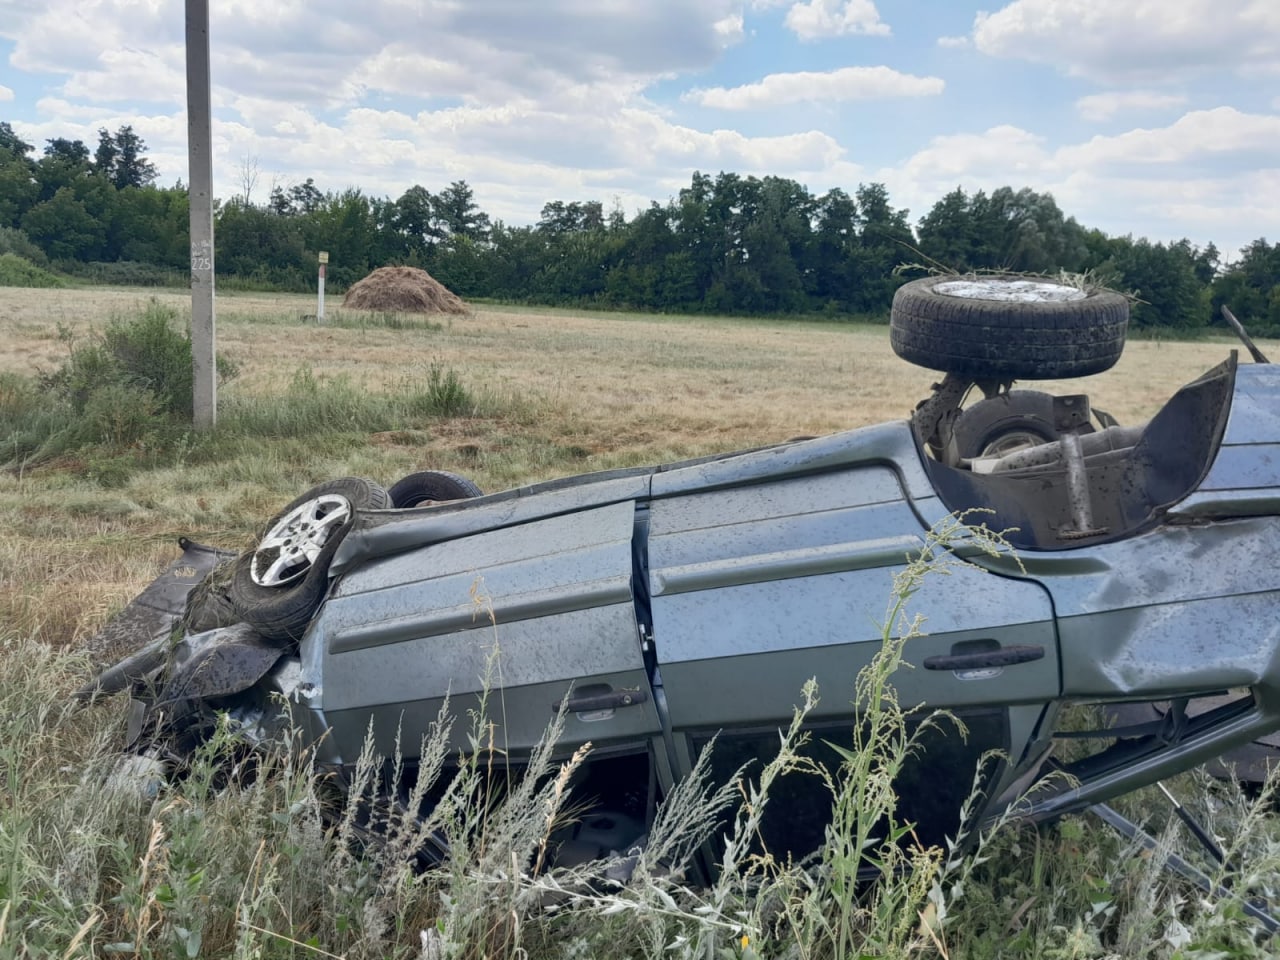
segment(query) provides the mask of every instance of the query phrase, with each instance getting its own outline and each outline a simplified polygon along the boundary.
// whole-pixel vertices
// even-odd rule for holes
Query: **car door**
[[[648,529],[649,589],[659,678],[676,744],[677,765],[686,768],[713,735],[732,766],[769,744],[776,750],[777,730],[789,722],[807,679],[817,678],[821,700],[808,719],[831,739],[847,738],[856,678],[881,646],[882,624],[893,601],[893,577],[924,544],[926,529],[908,495],[899,463],[859,458],[855,431],[842,457],[825,456],[823,470],[795,475],[744,477],[745,482],[700,490],[672,481],[673,494],[660,497],[656,479]],[[979,732],[969,741],[978,754],[991,745],[1007,749],[1028,742],[1044,704],[1059,693],[1059,660],[1051,599],[1034,581],[995,575],[965,564],[929,573],[905,609],[924,615],[924,635],[907,641],[903,666],[891,678],[902,706],[951,707]],[[956,767],[963,798],[972,783],[973,763]]]
[[[465,746],[465,728],[484,688],[489,690],[487,713],[496,746],[517,758],[539,741],[564,697],[571,697],[562,746],[566,751],[589,740],[600,748],[643,741],[660,729],[644,663],[633,595],[632,560],[635,502],[624,501],[437,543],[364,564],[343,576],[322,608],[303,646],[304,669],[314,680],[312,704],[320,709],[343,759],[353,760],[371,723],[378,749],[388,755],[397,734],[412,748],[428,730],[446,696],[451,697],[455,746]]]

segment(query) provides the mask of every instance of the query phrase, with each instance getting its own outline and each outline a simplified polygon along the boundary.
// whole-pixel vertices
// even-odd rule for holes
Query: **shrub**
[[[37,266],[26,258],[11,252],[0,253],[0,286],[54,288],[66,286],[66,280]]]
[[[102,262],[58,261],[56,266],[62,272],[95,284],[152,287],[183,287],[189,284],[189,272],[151,263],[132,261]]]
[[[10,227],[0,226],[0,255],[10,253],[27,260],[41,268],[48,264],[47,256],[22,230]]]
[[[152,458],[180,434],[182,425],[191,418],[193,378],[190,336],[175,326],[176,312],[153,301],[136,317],[113,320],[103,333],[84,343],[72,343],[70,332],[62,331],[62,338],[71,345],[68,356],[58,368],[33,381],[11,375],[0,377],[0,462],[36,464],[69,451],[101,445],[114,451],[134,447],[136,453]],[[217,366],[220,380],[228,380],[236,374],[236,365],[219,356]],[[119,463],[101,475],[118,479],[128,474]]]
[[[73,347],[68,359],[59,370],[43,379],[46,388],[64,397],[78,414],[84,414],[95,392],[107,387],[127,388],[139,397],[143,391],[154,396],[153,414],[189,418],[192,413],[193,378],[191,336],[175,328],[176,311],[152,299],[140,315],[131,319],[112,321],[101,336],[88,343]],[[220,356],[217,363],[219,380],[224,382],[237,374],[236,364]]]
[[[429,412],[439,415],[456,415],[471,412],[475,407],[475,401],[452,367],[447,368],[439,363],[434,363],[429,367],[425,394],[425,398],[429,405]]]
[[[126,383],[110,383],[93,389],[85,401],[82,421],[91,439],[119,446],[126,446],[140,441],[153,427],[159,412],[160,402],[155,393],[144,387]]]

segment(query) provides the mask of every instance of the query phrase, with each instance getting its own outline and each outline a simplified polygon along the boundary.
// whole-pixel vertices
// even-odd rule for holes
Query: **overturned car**
[[[135,733],[154,737],[223,710],[258,737],[282,722],[281,697],[336,771],[354,764],[370,731],[383,754],[425,736],[447,697],[459,713],[496,682],[501,700],[497,737],[513,759],[530,753],[557,709],[568,714],[559,750],[594,744],[582,791],[596,803],[582,838],[603,852],[625,849],[644,835],[659,798],[690,771],[711,740],[717,777],[774,751],[807,679],[817,677],[825,696],[807,717],[817,747],[858,720],[848,701],[857,675],[878,651],[892,578],[946,518],[959,514],[1003,532],[1011,549],[992,557],[957,539],[946,547],[965,563],[923,582],[911,605],[927,616],[927,635],[910,639],[894,683],[901,704],[951,710],[969,733],[928,743],[913,783],[900,785],[904,813],[927,842],[954,834],[980,758],[994,748],[1005,760],[987,766],[977,821],[994,818],[1019,801],[1019,816],[1040,821],[1083,809],[1203,763],[1235,764],[1240,776],[1264,777],[1280,718],[1280,569],[1271,556],[1280,537],[1280,367],[1229,358],[1177,392],[1148,423],[1124,427],[1091,406],[1089,397],[1010,389],[1013,380],[1079,377],[1111,367],[1123,347],[1128,303],[1117,294],[1019,278],[929,278],[904,285],[895,300],[890,337],[900,356],[946,374],[908,420],[692,461],[592,474],[486,495],[451,473],[415,473],[388,490],[354,477],[319,485],[284,508],[248,553],[234,558],[194,544],[111,628],[151,642],[87,686],[84,696],[128,688],[134,693]],[[801,811],[769,826],[774,849],[811,850],[822,839],[822,815],[797,797]],[[1065,705],[1103,704],[1105,721],[1095,730],[1060,730]],[[1026,798],[1026,788],[1051,769],[1065,774]],[[1059,756],[1064,738],[1093,746]]]

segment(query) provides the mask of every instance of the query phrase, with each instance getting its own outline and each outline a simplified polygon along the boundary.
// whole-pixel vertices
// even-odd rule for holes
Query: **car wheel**
[[[461,476],[446,471],[422,471],[408,475],[391,486],[388,491],[392,506],[396,508],[406,508],[425,505],[435,502],[466,499],[482,496],[482,491],[475,483]]]
[[[314,487],[285,507],[267,526],[256,547],[237,559],[228,594],[240,618],[255,627],[267,640],[299,641],[328,586],[328,569],[334,553],[359,510],[388,508],[391,502],[386,489],[363,478],[342,478]]]
[[[1059,379],[1096,374],[1113,366],[1123,350],[1129,312],[1128,299],[1112,291],[1081,289],[1054,279],[1013,276],[970,277],[934,276],[907,283],[896,292],[891,311],[890,337],[893,350],[905,360],[924,367],[974,379]]]
[[[1024,448],[1058,440],[1059,434],[1055,426],[1052,395],[1041,391],[1016,390],[983,400],[962,411],[954,424],[953,433],[957,454],[960,458],[999,457]],[[1092,425],[1085,425],[1080,432],[1093,433]]]

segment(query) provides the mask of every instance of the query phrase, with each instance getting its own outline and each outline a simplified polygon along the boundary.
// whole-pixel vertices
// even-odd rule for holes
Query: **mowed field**
[[[0,615],[13,631],[60,645],[81,643],[174,556],[179,534],[229,547],[242,547],[273,510],[315,482],[352,473],[388,484],[417,468],[462,472],[487,491],[590,470],[732,450],[906,417],[940,375],[903,363],[890,350],[887,326],[481,307],[471,316],[425,320],[341,312],[329,304],[329,324],[316,326],[313,297],[231,293],[218,298],[218,350],[238,364],[239,374],[220,391],[224,404],[251,397],[268,404],[302,374],[323,382],[342,378],[366,394],[388,394],[428,377],[433,367],[453,372],[470,392],[485,399],[484,415],[433,419],[430,423],[351,437],[337,453],[331,446],[313,457],[293,447],[275,457],[272,442],[246,445],[242,457],[223,457],[216,464],[182,462],[135,474],[122,484],[105,487],[74,457],[30,468],[12,463],[0,476]],[[0,370],[34,377],[55,369],[68,355],[69,343],[89,338],[115,317],[137,314],[152,296],[188,315],[190,299],[183,293],[103,289],[39,290],[0,288]],[[1235,344],[1132,341],[1115,369],[1085,380],[1037,385],[1055,392],[1089,392],[1095,404],[1129,424],[1150,416],[1175,389],[1221,360]]]
[[[0,471],[0,957],[12,957],[458,957],[715,957],[730,960],[847,956],[988,958],[1255,957],[1267,949],[1229,897],[1206,897],[1161,870],[1169,852],[1192,848],[1153,789],[1119,798],[1119,809],[1163,838],[1156,852],[1114,837],[1085,815],[1040,828],[1003,826],[972,855],[936,861],[934,850],[886,860],[876,886],[846,882],[865,830],[891,812],[891,764],[904,755],[891,718],[833,788],[838,821],[820,865],[785,864],[755,855],[748,823],[768,801],[751,786],[733,861],[707,891],[688,888],[662,869],[616,890],[594,878],[541,889],[542,876],[522,875],[516,852],[533,850],[561,820],[569,765],[522,781],[543,786],[490,816],[483,774],[501,752],[481,746],[462,765],[478,777],[463,788],[461,814],[444,816],[452,851],[443,868],[420,875],[403,868],[424,838],[412,816],[373,843],[354,803],[335,824],[328,787],[292,742],[255,754],[260,767],[221,734],[154,797],[119,761],[127,711],[117,697],[84,710],[65,699],[99,665],[127,651],[96,646],[97,629],[175,558],[179,535],[235,549],[247,546],[273,512],[316,482],[350,474],[390,483],[419,468],[455,470],[488,491],[574,473],[738,449],[906,417],[939,376],[895,359],[884,326],[480,308],[473,316],[435,320],[338,313],[318,328],[309,297],[229,295],[219,298],[220,350],[240,368],[222,391],[222,426],[211,436],[146,426],[133,442],[65,446]],[[30,411],[31,393],[13,376],[40,377],[61,368],[74,344],[147,309],[148,292],[0,290],[0,410]],[[1272,783],[1258,800],[1194,772],[1171,783],[1226,849],[1237,893],[1273,896],[1280,863]],[[1084,392],[1126,424],[1145,420],[1176,388],[1221,361],[1234,344],[1133,342],[1116,369],[1085,381],[1042,385],[1058,392]],[[718,802],[673,790],[650,840],[661,850],[714,827]],[[455,384],[465,404],[388,404],[387,397],[430,397],[430,384]],[[182,320],[186,297],[160,294]]]

